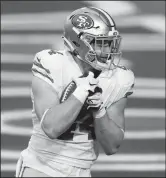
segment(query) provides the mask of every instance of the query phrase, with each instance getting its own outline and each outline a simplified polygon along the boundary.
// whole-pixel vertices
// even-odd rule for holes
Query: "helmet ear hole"
[[[73,41],[72,40],[73,44],[77,47],[81,47],[80,46],[77,42]]]
[[[76,51],[76,48],[73,52],[74,57],[75,56],[79,55],[78,51]]]

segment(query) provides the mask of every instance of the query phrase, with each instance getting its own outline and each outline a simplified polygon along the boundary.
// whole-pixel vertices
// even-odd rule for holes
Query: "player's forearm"
[[[65,102],[58,105],[56,105],[50,108],[46,114],[44,120],[43,118],[42,127],[43,129],[48,136],[53,139],[56,138],[67,130],[72,124],[77,117],[83,105],[75,96],[71,95]]]
[[[94,120],[95,132],[97,139],[100,143],[104,150],[107,155],[110,155],[116,153],[120,145],[124,138],[124,133],[117,125],[113,120],[108,117],[107,112],[103,117],[95,119]]]

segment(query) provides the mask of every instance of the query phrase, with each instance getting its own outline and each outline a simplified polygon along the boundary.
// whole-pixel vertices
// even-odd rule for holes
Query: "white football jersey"
[[[93,163],[97,158],[98,154],[98,150],[95,138],[94,132],[94,128],[92,125],[92,117],[82,111],[79,116],[69,129],[61,135],[56,139],[50,139],[44,132],[41,127],[40,122],[35,112],[34,103],[34,99],[32,91],[31,93],[31,97],[33,105],[32,115],[33,123],[33,133],[30,140],[28,148],[30,150],[43,159],[45,163],[50,164],[47,160],[50,160],[62,163],[66,163],[73,166],[85,168],[90,168]],[[57,93],[59,98],[61,97],[62,93],[67,85],[71,82],[74,77],[78,77],[82,75],[82,73],[80,69],[69,52],[65,51],[55,51],[47,49],[49,50],[44,50],[36,54],[33,62],[32,71],[33,75],[43,80],[49,84],[53,87]],[[86,117],[85,116],[90,118],[84,121],[81,119]]]
[[[29,142],[28,149],[41,159],[46,165],[53,166],[54,161],[56,162],[65,163],[73,166],[85,168],[90,168],[93,163],[98,157],[98,149],[93,126],[93,120],[91,114],[86,111],[85,107],[80,113],[78,117],[69,129],[56,139],[50,139],[44,132],[41,127],[40,122],[35,112],[34,103],[34,99],[32,91],[31,95],[33,106],[32,114],[33,126],[33,133]],[[37,53],[34,59],[32,68],[32,72],[34,76],[38,77],[51,85],[55,90],[60,98],[65,87],[71,82],[73,77],[78,77],[82,75],[82,73],[80,69],[69,52],[65,51],[55,51],[48,49]],[[122,68],[118,68],[114,71],[104,72],[100,75],[99,80],[99,86],[103,89],[103,94],[102,96],[104,101],[107,91],[113,92],[110,98],[106,98],[107,100],[107,107],[121,98],[126,96],[126,94],[129,94],[134,82],[134,78],[133,74],[130,70],[126,70]],[[112,84],[110,87],[110,80]]]

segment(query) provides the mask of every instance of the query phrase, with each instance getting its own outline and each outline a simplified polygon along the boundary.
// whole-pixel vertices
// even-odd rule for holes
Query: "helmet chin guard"
[[[122,53],[121,53],[120,49],[121,37],[116,29],[116,25],[110,15],[101,9],[90,7],[86,8],[82,8],[75,11],[70,15],[66,21],[64,28],[64,37],[63,37],[65,44],[69,51],[70,51],[79,59],[91,65],[94,69],[101,70],[108,70],[113,69],[117,67],[120,61]]]

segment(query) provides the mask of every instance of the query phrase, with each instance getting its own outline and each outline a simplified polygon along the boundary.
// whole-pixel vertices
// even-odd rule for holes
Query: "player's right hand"
[[[75,78],[72,80],[76,83],[77,87],[79,87],[88,92],[90,92],[88,91],[94,92],[95,88],[96,88],[98,83],[98,79],[96,79],[94,78],[94,74],[93,72],[89,72],[88,76],[87,77],[83,77]]]
[[[94,78],[94,74],[91,72],[90,71],[87,77],[83,77],[75,78],[73,80],[76,84],[77,88],[76,89],[73,93],[74,96],[82,103],[84,103],[90,92],[94,92],[96,87],[97,87],[98,81],[99,80]]]

